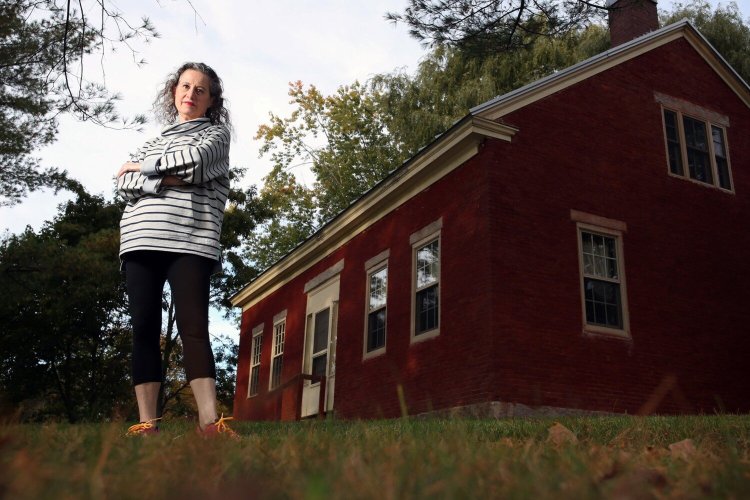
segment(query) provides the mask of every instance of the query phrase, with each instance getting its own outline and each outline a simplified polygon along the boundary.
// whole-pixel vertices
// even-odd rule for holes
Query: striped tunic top
[[[200,118],[169,126],[157,137],[146,142],[137,152],[133,161],[141,165],[141,172],[127,172],[117,178],[117,192],[128,202],[121,220],[120,258],[130,251],[152,250],[200,255],[218,261],[214,271],[220,270],[221,252],[219,242],[225,205],[229,190],[229,153],[230,133],[224,125],[211,125],[209,118]],[[162,178],[168,175],[176,176],[188,184],[180,186],[161,186]]]

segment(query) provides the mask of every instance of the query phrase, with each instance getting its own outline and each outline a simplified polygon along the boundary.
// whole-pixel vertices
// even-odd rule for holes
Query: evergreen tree
[[[112,4],[106,0],[70,2],[59,0],[0,0],[0,128],[0,205],[16,204],[29,192],[44,186],[60,189],[66,186],[66,173],[56,168],[42,168],[33,152],[54,141],[57,133],[57,118],[62,113],[71,114],[81,120],[89,120],[107,126],[121,121],[115,107],[118,97],[100,84],[89,80],[83,70],[85,58],[94,52],[129,43],[135,39],[149,39],[158,35],[146,17],[136,24],[129,23]],[[139,127],[146,119],[140,115],[122,121],[120,127]]]
[[[408,25],[412,36],[430,47],[449,46],[480,54],[499,51],[512,51],[533,44],[538,36],[557,37],[576,31],[602,19],[608,9],[604,0],[542,0],[530,2],[526,0],[410,0],[403,13],[387,13],[385,17],[395,23],[402,22]]]

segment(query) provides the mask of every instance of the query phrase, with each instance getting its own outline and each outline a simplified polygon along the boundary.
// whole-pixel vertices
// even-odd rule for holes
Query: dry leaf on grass
[[[577,444],[578,440],[574,433],[560,423],[557,422],[548,429],[548,435],[547,442],[552,444],[558,447],[564,445]]]
[[[672,459],[682,459],[687,461],[696,454],[696,449],[692,440],[693,439],[686,439],[669,445],[669,449],[671,453]]]
[[[618,479],[614,479],[612,488],[607,496],[611,499],[618,500],[649,500],[658,498],[655,492],[664,488],[667,484],[667,479],[665,475],[661,470],[654,468],[639,468],[630,471]]]

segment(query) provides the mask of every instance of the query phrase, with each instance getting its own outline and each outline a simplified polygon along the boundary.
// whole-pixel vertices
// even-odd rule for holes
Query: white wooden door
[[[325,404],[324,408],[328,411],[333,410],[335,379],[336,330],[339,292],[339,279],[336,277],[310,292],[308,296],[306,313],[305,348],[302,373],[317,375],[325,375],[326,379]],[[307,417],[318,413],[321,387],[319,382],[305,381],[302,394],[302,406],[301,417]]]

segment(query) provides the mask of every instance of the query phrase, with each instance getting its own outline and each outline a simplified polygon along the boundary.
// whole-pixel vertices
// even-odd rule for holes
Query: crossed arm
[[[178,177],[174,175],[166,175],[161,178],[161,186],[173,186],[186,185],[189,184]],[[141,169],[140,163],[126,162],[119,170],[116,176],[118,179],[124,174],[128,172],[135,172],[140,173]]]
[[[117,173],[117,188],[119,194],[127,200],[132,200],[147,194],[156,194],[164,187],[200,184],[228,174],[228,167],[229,131],[224,127],[212,127],[197,144],[162,154],[152,154],[148,157],[139,153],[137,162],[125,162]]]

